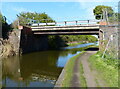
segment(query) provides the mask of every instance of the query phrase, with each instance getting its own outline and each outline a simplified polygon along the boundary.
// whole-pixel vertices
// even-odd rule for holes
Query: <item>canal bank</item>
[[[69,59],[69,60],[66,64],[61,73],[54,87],[54,88],[58,87],[62,87],[64,83],[65,86],[63,87],[69,86],[69,83],[73,75],[72,71],[73,73],[73,69],[75,65],[74,61],[75,63],[75,59],[76,59],[85,52],[82,52],[73,57]],[[66,73],[67,73],[67,74],[66,75]],[[63,83],[63,81],[64,81],[64,82]]]
[[[88,65],[89,63],[87,61],[89,57],[97,52],[98,51],[87,51],[85,52],[79,53],[79,54],[71,58],[66,64],[59,77],[55,85],[55,89],[57,87],[88,87],[86,86],[91,87],[96,87],[95,84],[94,78],[90,76],[93,76],[91,72],[90,71],[89,65]],[[89,81],[93,80],[92,81],[92,82]]]
[[[85,53],[79,53],[79,54],[75,56],[70,59],[69,60],[66,64],[59,77],[54,87],[54,89],[56,89],[58,87],[74,88],[75,87],[86,88],[84,89],[95,87],[100,87],[104,89],[105,87],[108,88],[114,89],[118,89],[119,85],[118,73],[119,65],[119,60],[114,59],[110,59],[111,57],[110,58],[107,54],[105,58],[102,58],[100,50],[98,53],[95,47],[94,50],[92,46],[92,48],[88,48]]]
[[[9,34],[8,39],[6,39],[0,38],[0,58],[2,59],[3,58],[7,58],[12,56],[19,55],[20,39],[20,31],[18,30],[14,30],[14,31],[7,33]]]

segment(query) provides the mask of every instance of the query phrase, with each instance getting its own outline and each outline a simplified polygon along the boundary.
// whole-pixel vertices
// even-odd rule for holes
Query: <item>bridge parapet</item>
[[[48,25],[56,26],[60,26],[73,25],[82,25],[87,24],[87,25],[91,24],[95,24],[101,21],[99,20],[76,20],[72,21],[67,21],[53,22],[49,22],[48,24],[46,20],[46,23],[32,23],[31,26],[50,26]]]

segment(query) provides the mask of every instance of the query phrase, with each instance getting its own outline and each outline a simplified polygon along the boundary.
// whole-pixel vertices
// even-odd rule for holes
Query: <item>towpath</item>
[[[89,66],[88,60],[90,56],[96,53],[98,51],[88,51],[84,53],[82,55],[76,59],[74,68],[73,72],[73,76],[71,82],[71,87],[82,87],[81,84],[79,77],[80,77],[80,68],[79,70],[80,66],[80,61],[82,63],[84,74],[85,80],[86,78],[87,87],[96,87],[97,84],[96,84],[94,75],[93,74],[91,71],[90,67]]]
[[[91,88],[92,89],[92,87],[105,87],[105,82],[99,78],[98,78],[97,74],[98,75],[97,71],[91,69],[90,64],[88,60],[89,59],[91,55],[95,54],[97,51],[96,50],[98,49],[95,49],[91,51],[91,50],[92,49],[88,50],[77,58],[76,60],[75,58],[75,64],[73,68],[73,75],[71,79],[70,86],[68,87],[83,87],[81,83],[83,82],[80,80],[80,74],[81,76],[80,70],[81,72],[80,68],[80,64],[82,64],[83,77],[84,77],[86,83],[86,87],[90,87],[88,88],[90,89],[91,86]],[[61,82],[62,82],[64,78],[65,70],[67,68],[64,68],[55,86],[56,87],[61,87]]]

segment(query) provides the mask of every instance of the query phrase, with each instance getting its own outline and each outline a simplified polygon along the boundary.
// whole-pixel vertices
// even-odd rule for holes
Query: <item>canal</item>
[[[64,47],[59,50],[53,50],[47,51],[35,52],[27,54],[25,54],[19,57],[20,56],[16,56],[6,59],[4,59],[2,63],[3,63],[2,79],[2,83],[3,87],[54,87],[55,83],[57,80],[63,68],[68,60],[73,56],[74,56],[79,53],[83,50],[83,47],[88,47],[86,46],[97,44],[95,43],[86,43],[88,44],[83,44],[75,46],[69,47]]]

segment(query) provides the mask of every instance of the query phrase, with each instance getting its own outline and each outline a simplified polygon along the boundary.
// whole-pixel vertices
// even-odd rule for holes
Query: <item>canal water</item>
[[[62,50],[54,50],[38,52],[30,53],[29,54],[25,54],[19,57],[19,56],[12,57],[4,60],[3,60],[2,64],[3,63],[2,79],[2,83],[3,87],[54,87],[55,83],[57,80],[63,68],[68,60],[73,56],[74,56],[79,53],[83,50],[83,47],[86,47],[90,45],[94,45],[96,43],[86,43],[88,44],[83,44],[75,46],[69,47],[64,47],[60,49]]]

